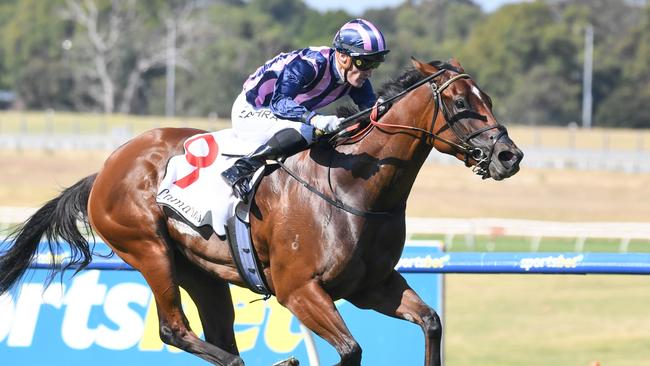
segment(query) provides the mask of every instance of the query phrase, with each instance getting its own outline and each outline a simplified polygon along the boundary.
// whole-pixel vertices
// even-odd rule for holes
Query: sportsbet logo
[[[142,283],[132,282],[121,282],[110,286],[100,283],[100,271],[91,270],[79,273],[68,286],[54,282],[46,291],[41,283],[24,283],[17,295],[6,294],[0,297],[0,347],[29,347],[33,345],[39,326],[47,326],[55,318],[60,324],[61,341],[69,348],[81,350],[96,346],[112,350],[138,349],[142,351],[161,351],[180,352],[173,347],[165,345],[160,341],[155,303],[148,287]],[[288,311],[274,300],[250,302],[260,296],[242,288],[231,287],[236,316],[235,325],[236,336],[240,352],[251,350],[263,342],[271,352],[286,353],[293,351],[302,341],[302,334],[298,331],[297,322]],[[183,292],[183,307],[193,329],[198,335],[202,333],[198,310],[187,294]],[[46,317],[42,314],[52,314],[52,308],[63,316]]]

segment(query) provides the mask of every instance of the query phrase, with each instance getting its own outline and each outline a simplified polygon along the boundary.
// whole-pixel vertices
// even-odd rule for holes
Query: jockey
[[[340,127],[341,119],[334,115],[321,115],[315,111],[346,95],[361,109],[372,107],[377,99],[369,79],[373,70],[381,64],[389,50],[382,34],[376,26],[367,20],[355,19],[343,25],[334,37],[333,47],[311,47],[277,55],[255,71],[244,83],[243,90],[234,102],[231,115],[234,132],[239,138],[259,143],[260,147],[251,154],[237,160],[234,165],[221,174],[232,187],[235,195],[247,203],[250,177],[265,164],[267,159],[285,158],[305,149],[315,141],[315,136],[335,132]]]

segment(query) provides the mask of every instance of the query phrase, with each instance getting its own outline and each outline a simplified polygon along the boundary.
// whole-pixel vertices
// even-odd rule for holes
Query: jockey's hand
[[[341,122],[343,119],[333,115],[318,115],[318,114],[311,117],[310,124],[317,129],[322,131],[327,134],[334,132],[340,127]]]
[[[377,119],[379,119],[389,110],[392,105],[392,102],[384,103],[384,100],[381,96],[380,98],[378,98],[375,105],[381,105],[378,108],[377,115]]]

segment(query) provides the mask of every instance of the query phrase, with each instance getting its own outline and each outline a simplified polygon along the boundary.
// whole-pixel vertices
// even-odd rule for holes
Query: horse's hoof
[[[289,359],[282,361],[276,363],[271,366],[299,366],[299,362],[296,358],[292,357],[289,358]]]

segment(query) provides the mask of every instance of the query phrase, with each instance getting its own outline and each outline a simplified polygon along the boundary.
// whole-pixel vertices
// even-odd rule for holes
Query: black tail
[[[0,250],[0,296],[8,291],[26,272],[37,253],[41,238],[46,237],[53,259],[49,279],[51,280],[57,272],[64,270],[74,265],[80,270],[89,264],[92,258],[92,249],[77,225],[77,219],[83,223],[88,232],[90,232],[87,220],[87,206],[91,188],[96,178],[96,173],[83,179],[65,190],[57,197],[48,202],[24,223],[10,233],[6,239],[0,243],[6,251]],[[54,259],[54,253],[57,253],[60,246],[59,238],[70,245],[71,253],[69,260],[63,267],[59,261]]]

